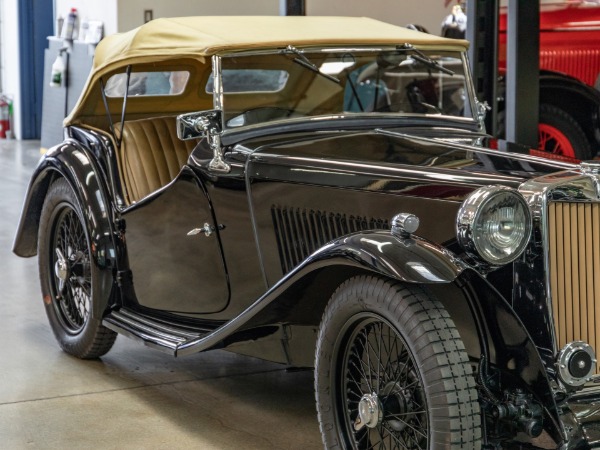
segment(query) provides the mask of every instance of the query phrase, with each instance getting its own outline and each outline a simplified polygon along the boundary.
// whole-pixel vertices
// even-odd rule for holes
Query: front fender
[[[194,353],[241,340],[245,330],[272,324],[291,322],[318,326],[323,310],[331,294],[343,280],[356,273],[370,273],[408,283],[439,285],[451,283],[467,267],[444,248],[416,236],[404,238],[393,235],[390,231],[365,231],[346,236],[331,242],[318,250],[289,273],[239,315],[211,333],[197,340],[185,343],[176,352],[180,355]]]
[[[545,365],[528,331],[507,300],[480,274],[466,265],[446,249],[419,237],[401,238],[388,231],[358,232],[338,239],[314,253],[238,316],[213,332],[194,341],[187,342],[176,349],[179,356],[247,340],[259,335],[258,330],[277,330],[272,325],[285,323],[318,327],[323,311],[332,293],[345,279],[360,274],[368,273],[407,283],[425,285],[442,302],[453,318],[471,359],[476,364],[484,354],[488,364],[501,374],[498,380],[504,388],[524,388],[530,391],[545,408],[547,418],[546,427],[557,441],[561,439],[561,430],[558,412]],[[309,352],[314,348],[309,342],[299,344]]]
[[[429,284],[448,283],[454,281],[467,266],[446,249],[417,236],[403,237],[397,236],[388,231],[376,231],[374,232],[361,232],[341,238],[324,247],[307,259],[301,267],[307,265],[338,264],[349,265],[367,270],[400,281],[408,283]]]
[[[105,301],[94,301],[94,313],[98,318],[105,309],[108,296],[112,288],[112,272],[117,254],[111,222],[111,210],[107,190],[100,171],[88,151],[76,142],[70,140],[49,150],[39,163],[31,178],[25,200],[12,251],[21,257],[31,257],[37,254],[38,233],[41,213],[45,197],[52,182],[61,176],[71,185],[81,207],[91,249],[92,260],[98,270],[99,276],[96,283],[98,298]]]

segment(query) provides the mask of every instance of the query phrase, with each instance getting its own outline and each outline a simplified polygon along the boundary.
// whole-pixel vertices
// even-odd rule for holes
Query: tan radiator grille
[[[579,203],[551,202],[549,206],[549,269],[553,311],[559,345],[561,349],[566,343],[576,340],[582,340],[591,344],[596,352],[600,351],[600,314],[600,276],[595,276],[595,273],[600,273],[600,203]]]

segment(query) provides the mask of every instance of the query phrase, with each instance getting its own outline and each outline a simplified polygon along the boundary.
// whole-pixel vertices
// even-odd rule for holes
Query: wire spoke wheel
[[[325,309],[319,330],[315,360],[315,388],[319,423],[325,448],[364,450],[420,450],[479,449],[481,445],[481,415],[473,372],[466,350],[454,323],[441,303],[418,286],[408,285],[377,277],[364,275],[348,279],[335,291]]]
[[[80,332],[88,319],[90,313],[91,293],[91,283],[90,256],[85,231],[75,210],[69,204],[65,203],[56,208],[52,238],[52,247],[56,250],[50,254],[51,260],[50,268],[54,272],[51,276],[53,281],[51,287],[53,296],[57,300],[54,304],[57,309],[59,320],[61,320],[66,329],[73,333]]]
[[[427,449],[429,438],[427,408],[422,382],[413,357],[404,340],[389,322],[370,313],[353,318],[346,331],[345,348],[340,350],[342,358],[339,374],[339,382],[340,388],[338,398],[340,415],[339,419],[349,434],[353,436],[353,447],[360,449]]]
[[[97,281],[101,275],[95,262],[81,207],[73,189],[64,179],[59,179],[51,184],[43,204],[38,235],[39,274],[45,309],[52,331],[62,349],[70,354],[83,359],[97,358],[110,350],[116,338],[116,333],[103,326],[98,317],[94,317],[95,308],[101,310],[95,303],[98,299]],[[106,304],[104,299],[100,304]]]
[[[567,136],[558,129],[548,124],[540,123],[538,127],[538,135],[539,149],[550,153],[568,157],[575,158],[575,151]]]
[[[538,149],[544,152],[560,156],[582,160],[592,159],[592,151],[589,140],[578,121],[571,115],[565,111],[553,105],[549,104],[541,103],[539,113],[538,136]]]

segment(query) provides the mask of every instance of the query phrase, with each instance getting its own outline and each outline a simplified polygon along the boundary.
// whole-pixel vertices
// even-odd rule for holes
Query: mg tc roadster
[[[79,358],[97,358],[109,351],[119,333],[177,357],[220,348],[296,367],[314,367],[318,418],[325,448],[362,449],[596,448],[600,446],[600,390],[595,350],[600,342],[600,166],[597,162],[572,163],[532,156],[526,148],[490,140],[482,125],[486,107],[475,98],[466,58],[467,42],[436,37],[365,18],[285,17],[201,17],[156,20],[128,33],[109,36],[98,45],[93,70],[76,107],[65,120],[64,141],[45,153],[32,177],[13,249],[21,257],[38,256],[43,304],[56,339],[63,350]]]

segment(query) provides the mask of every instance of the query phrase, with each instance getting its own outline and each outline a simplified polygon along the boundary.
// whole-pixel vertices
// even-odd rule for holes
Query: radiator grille
[[[572,340],[582,340],[591,344],[596,351],[600,350],[600,329],[596,329],[600,321],[600,276],[594,276],[600,269],[600,204],[582,203],[566,203],[557,202],[549,204],[549,262],[550,284],[555,324],[560,349]]]
[[[287,273],[315,251],[330,241],[341,236],[358,231],[376,229],[390,229],[388,220],[369,218],[339,213],[309,210],[297,208],[288,208],[275,205],[271,209],[272,216],[283,272]]]

